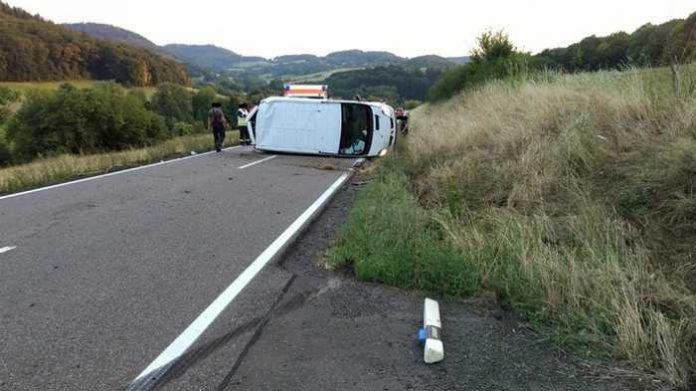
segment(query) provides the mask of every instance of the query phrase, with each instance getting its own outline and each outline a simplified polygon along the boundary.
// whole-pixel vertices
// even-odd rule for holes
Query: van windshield
[[[363,155],[369,152],[373,131],[373,127],[372,110],[368,105],[348,103],[342,104],[342,129],[339,153],[343,155]]]

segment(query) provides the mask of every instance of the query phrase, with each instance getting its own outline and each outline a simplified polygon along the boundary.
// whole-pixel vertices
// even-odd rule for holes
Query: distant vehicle
[[[317,99],[329,99],[328,86],[326,85],[300,85],[286,84],[284,87],[283,96],[286,97],[306,98]]]
[[[300,98],[273,97],[263,100],[257,108],[250,113],[249,130],[256,150],[271,152],[325,155],[351,157],[374,157],[386,155],[396,140],[396,121],[393,110],[390,106],[380,103],[337,100],[323,100]]]

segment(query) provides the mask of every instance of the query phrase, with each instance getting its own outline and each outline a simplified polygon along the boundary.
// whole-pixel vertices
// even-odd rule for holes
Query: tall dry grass
[[[413,113],[412,130],[401,157],[410,178],[410,189],[425,208],[432,211],[445,231],[479,271],[482,286],[492,288],[529,316],[555,325],[560,339],[585,346],[601,346],[642,368],[655,370],[681,387],[696,387],[696,266],[693,257],[696,246],[696,100],[694,68],[684,67],[685,88],[673,92],[667,69],[572,75],[542,74],[522,83],[494,82],[441,104],[425,106]]]
[[[85,176],[95,175],[184,155],[194,152],[201,152],[211,150],[213,146],[212,136],[208,134],[195,134],[172,139],[150,147],[133,149],[116,152],[88,155],[73,155],[69,154],[51,157],[39,158],[31,163],[4,168],[0,168],[0,194],[12,192],[55,183]],[[238,137],[237,132],[229,132],[226,141],[228,145],[236,144]]]

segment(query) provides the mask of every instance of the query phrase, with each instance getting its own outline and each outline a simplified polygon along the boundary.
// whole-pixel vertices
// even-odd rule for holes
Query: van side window
[[[376,130],[380,130],[380,119],[378,115],[375,115],[374,119],[375,121],[375,128]]]
[[[363,155],[368,153],[370,148],[373,133],[372,110],[370,106],[362,104],[350,103],[345,103],[341,105],[342,109],[342,114],[341,139],[339,153],[343,155]]]

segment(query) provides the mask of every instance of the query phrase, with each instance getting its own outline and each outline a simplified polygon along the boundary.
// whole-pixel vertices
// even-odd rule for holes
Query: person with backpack
[[[251,145],[251,141],[249,133],[247,126],[248,122],[249,111],[249,107],[247,103],[241,103],[237,112],[237,126],[239,131],[240,145]]]
[[[224,144],[226,134],[225,131],[228,124],[223,111],[221,103],[216,102],[212,104],[212,108],[209,113],[208,118],[208,130],[213,132],[215,147],[216,151],[220,153]]]

